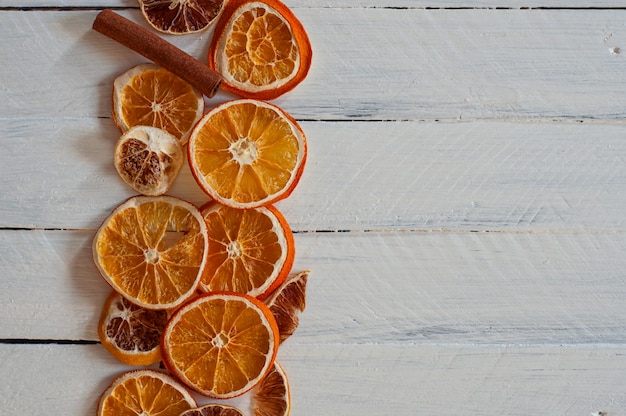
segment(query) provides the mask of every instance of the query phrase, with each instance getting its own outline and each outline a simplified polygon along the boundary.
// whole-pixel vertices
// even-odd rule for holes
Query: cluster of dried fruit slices
[[[117,360],[137,368],[120,375],[100,397],[97,415],[224,416],[252,415],[287,416],[291,408],[288,377],[276,359],[279,345],[293,333],[305,304],[305,292],[309,271],[291,273],[295,254],[294,238],[286,219],[272,204],[290,195],[300,179],[307,156],[306,136],[294,118],[275,105],[265,102],[295,88],[305,77],[311,64],[311,47],[303,27],[288,7],[276,0],[205,0],[171,1],[139,0],[143,14],[153,28],[165,33],[182,34],[206,29],[216,22],[209,53],[209,65],[224,77],[224,88],[242,97],[205,110],[204,97],[178,76],[149,62],[130,69],[115,80],[113,88],[113,119],[122,133],[115,146],[114,165],[122,180],[139,194],[123,202],[103,221],[92,242],[95,265],[113,290],[103,306],[97,332],[103,345]],[[199,186],[211,198],[202,208],[167,194],[186,162]],[[239,409],[221,400],[245,397],[249,403]],[[198,405],[194,393],[212,399],[214,403]],[[152,368],[159,363],[168,371]]]

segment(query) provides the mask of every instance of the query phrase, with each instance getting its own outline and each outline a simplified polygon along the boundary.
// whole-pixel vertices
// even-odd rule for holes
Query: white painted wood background
[[[296,269],[311,269],[307,307],[297,333],[280,348],[279,357],[291,381],[294,416],[321,415],[626,415],[626,6],[615,0],[286,0],[309,31],[315,55],[309,78],[288,96],[274,102],[299,119],[309,139],[309,158],[303,179],[291,198],[277,204],[296,232]],[[112,166],[112,147],[119,133],[110,118],[110,89],[114,77],[144,59],[89,29],[99,10],[107,6],[144,25],[134,0],[2,0],[0,7],[0,198],[0,414],[93,415],[100,391],[124,369],[97,343],[96,322],[108,289],[92,263],[90,244],[96,228],[111,209],[133,193],[120,182]],[[205,59],[210,33],[166,38],[195,56]],[[206,199],[185,170],[171,193],[201,204]],[[233,98],[221,92],[209,105]]]

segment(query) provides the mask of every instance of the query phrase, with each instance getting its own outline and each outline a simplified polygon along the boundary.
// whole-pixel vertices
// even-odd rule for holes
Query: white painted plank
[[[306,306],[295,342],[305,345],[324,343],[369,344],[427,344],[496,345],[626,343],[626,282],[624,278],[626,234],[474,233],[352,233],[305,233],[296,235],[296,258],[294,270],[311,269]],[[92,231],[6,231],[0,231],[0,321],[0,339],[68,339],[97,340],[96,329],[101,306],[110,290],[92,263],[91,245]]]
[[[296,117],[310,119],[419,119],[566,118],[623,119],[626,115],[625,54],[619,52],[626,46],[626,33],[623,28],[626,10],[443,10],[359,8],[301,8],[296,11],[311,36],[315,56],[309,77],[295,90],[277,102]],[[97,11],[14,11],[0,13],[0,37],[4,42],[0,58],[5,63],[0,70],[0,117],[107,117],[110,113],[109,95],[113,77],[145,59],[90,29]],[[170,38],[174,43],[204,61],[211,33]],[[139,10],[124,10],[123,14],[143,24]],[[213,99],[215,103],[234,97],[224,93]]]
[[[621,123],[504,123],[484,122],[460,123],[402,122],[371,123],[302,122],[302,126],[308,137],[309,157],[301,182],[289,198],[277,204],[296,231],[392,228],[396,229],[543,230],[623,230],[626,223],[626,161],[625,125]],[[110,119],[50,120],[0,120],[0,128],[4,133],[0,163],[1,227],[34,228],[96,228],[112,209],[132,194],[132,190],[121,182],[112,164],[113,145],[120,133]],[[198,204],[208,201],[185,166],[170,193]]]
[[[531,415],[592,415],[603,411],[607,415],[622,415],[626,404],[624,390],[626,359],[621,346],[537,347],[527,348],[511,347],[493,348],[367,345],[318,345],[313,348],[285,343],[279,352],[279,359],[289,377],[292,399],[292,414],[301,416],[327,414],[340,416],[393,414],[478,415],[526,416]],[[0,345],[1,376],[9,382],[0,384],[0,413],[8,415],[19,414],[45,414],[85,416],[94,414],[99,396],[113,378],[129,368],[115,362],[100,345],[63,346],[53,345],[6,345]]]

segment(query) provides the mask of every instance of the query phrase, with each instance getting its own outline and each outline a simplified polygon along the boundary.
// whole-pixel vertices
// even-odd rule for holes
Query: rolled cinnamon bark
[[[147,58],[163,68],[168,70],[186,81],[207,97],[213,97],[221,84],[222,77],[203,63],[171,44],[152,32],[106,8],[98,14],[93,24],[92,28]]]

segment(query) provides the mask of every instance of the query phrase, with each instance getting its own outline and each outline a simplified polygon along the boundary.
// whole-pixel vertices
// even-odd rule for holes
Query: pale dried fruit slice
[[[202,189],[215,200],[225,205],[237,208],[250,208],[268,205],[278,200],[288,197],[296,186],[304,168],[307,153],[306,138],[301,128],[294,119],[278,107],[262,101],[246,99],[228,101],[210,110],[198,123],[191,134],[188,146],[189,164],[193,175]]]
[[[185,34],[198,32],[207,29],[216,19],[222,10],[225,0],[139,0],[142,13],[151,26],[155,29],[161,32],[171,34]]]
[[[275,318],[279,329],[280,337],[280,344],[288,338],[294,333],[299,324],[299,316],[304,310],[306,306],[306,287],[310,271],[306,270],[295,274],[288,277],[284,282],[265,302],[269,307]]]
[[[132,416],[136,415],[147,416],[176,416],[185,411],[197,406],[196,401],[182,385],[170,376],[164,373],[149,369],[142,369],[127,372],[118,377],[104,392],[100,398],[97,412],[97,416]]]
[[[240,410],[234,407],[222,404],[206,404],[208,405],[201,406],[197,408],[188,410],[180,414],[179,416],[246,416]]]
[[[124,182],[136,191],[145,195],[161,195],[167,192],[173,184],[184,163],[184,151],[179,141],[173,136],[164,130],[155,127],[143,126],[135,126],[130,129],[119,138],[116,144],[114,154],[114,165],[118,173]]]
[[[205,222],[197,208],[193,205],[180,199],[164,195],[162,196],[137,196],[129,199],[116,208],[100,227],[93,240],[93,254],[95,263],[105,280],[119,293],[134,304],[149,309],[169,309],[178,306],[195,293],[205,264],[208,241]]]
[[[133,366],[146,366],[160,361],[160,338],[168,319],[168,313],[164,310],[150,310],[139,307],[131,303],[114,290],[107,299],[103,307],[98,327],[98,335],[103,346],[117,359],[123,363]]]
[[[201,295],[179,308],[172,316],[163,333],[161,349],[164,364],[168,370],[189,387],[206,396],[217,398],[231,398],[242,394],[251,389],[261,381],[269,371],[275,359],[278,348],[278,330],[275,320],[268,307],[257,299],[247,295],[224,292],[218,292]]]
[[[182,145],[186,144],[191,130],[202,116],[204,109],[204,97],[189,84],[174,74],[154,64],[141,64],[127,71],[116,78],[113,87],[113,120],[123,133],[133,126],[142,125],[156,127],[167,131],[179,140]]]
[[[291,90],[304,80],[311,66],[312,50],[308,36],[302,24],[288,7],[278,0],[230,0],[226,6],[222,16],[216,25],[215,32],[208,54],[209,66],[224,77],[222,88],[229,90],[243,97],[267,100],[274,99]]]
[[[206,266],[200,284],[200,289],[205,292],[218,291],[232,291],[246,294],[263,299],[285,280],[293,264],[295,253],[295,245],[292,232],[285,218],[275,207],[271,206],[247,209],[236,209],[212,202],[201,210],[206,222],[209,239],[209,248]]]

